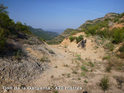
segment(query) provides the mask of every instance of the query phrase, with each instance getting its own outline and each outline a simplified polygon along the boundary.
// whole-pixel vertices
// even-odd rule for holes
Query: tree
[[[9,13],[5,10],[9,7],[6,7],[2,4],[0,4],[0,13],[7,13],[5,14]]]

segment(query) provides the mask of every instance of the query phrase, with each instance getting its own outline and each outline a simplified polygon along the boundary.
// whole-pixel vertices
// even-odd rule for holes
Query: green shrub
[[[81,60],[81,55],[76,55],[76,59],[79,60]]]
[[[49,58],[47,56],[43,56],[40,61],[43,62],[50,62]]]
[[[116,28],[112,30],[113,41],[112,42],[117,44],[122,42],[124,39],[124,28],[119,29],[121,28]]]
[[[103,60],[108,60],[112,57],[108,55],[109,56],[105,56],[104,55]]]
[[[124,58],[124,43],[119,49],[120,54],[118,55],[120,58]]]
[[[76,43],[79,43],[82,39],[83,41],[83,35],[79,35],[81,36],[76,37]]]
[[[5,33],[4,29],[0,28],[0,51],[2,51],[5,47],[6,40]]]
[[[72,36],[69,37],[70,42],[74,41],[76,37]]]
[[[19,61],[20,59],[21,61],[21,59],[24,54],[22,50],[17,50],[15,53],[15,54],[14,58]]]
[[[109,50],[112,51],[114,50],[114,45],[110,42],[111,43],[107,43],[104,47],[104,48]]]
[[[124,43],[119,49],[120,52],[124,52]]]
[[[109,88],[109,80],[107,76],[105,76],[101,79],[100,83],[100,87],[105,91]]]
[[[83,64],[81,67],[82,70],[87,72],[88,70]]]

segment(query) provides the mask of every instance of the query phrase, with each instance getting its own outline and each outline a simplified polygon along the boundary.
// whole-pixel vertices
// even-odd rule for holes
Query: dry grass
[[[124,60],[114,57],[110,57],[112,58],[108,60],[108,63],[106,67],[106,71],[110,72],[111,69],[124,71]]]

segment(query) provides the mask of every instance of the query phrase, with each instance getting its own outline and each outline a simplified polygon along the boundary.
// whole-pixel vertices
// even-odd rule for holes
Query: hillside
[[[65,38],[72,35],[80,32],[84,32],[88,35],[100,35],[98,36],[107,38],[110,36],[112,37],[110,38],[117,37],[113,34],[117,34],[113,32],[120,32],[118,33],[122,32],[123,35],[124,19],[124,13],[119,14],[115,13],[109,13],[105,15],[104,17],[92,20],[89,20],[87,21],[78,28],[76,29],[68,29],[63,32],[63,33],[52,40],[51,41],[50,43],[54,43],[57,44],[62,42],[64,38]],[[117,42],[113,40],[113,42],[118,43],[118,40]],[[122,36],[121,36],[122,38],[124,37]]]
[[[34,28],[30,26],[29,25],[29,30],[34,34],[40,38],[42,38],[44,40],[50,40],[58,36],[58,33],[57,32],[45,31],[42,29],[38,28]]]
[[[62,42],[64,38],[65,38],[75,33],[75,32],[79,32],[81,31],[77,30],[74,29],[69,28],[67,29],[61,34],[51,40],[48,41],[48,44],[58,44]]]
[[[45,70],[49,67],[48,63],[50,62],[50,58],[49,57],[54,55],[54,52],[46,45],[44,41],[40,40],[34,35],[31,33],[28,27],[20,22],[16,22],[16,23],[11,19],[10,18],[6,11],[7,7],[5,7],[2,5],[0,5],[0,93],[8,92],[12,92],[8,89],[3,90],[3,86],[12,86],[10,87],[16,86],[20,86],[27,85],[31,80],[36,79],[42,74],[44,70]]]

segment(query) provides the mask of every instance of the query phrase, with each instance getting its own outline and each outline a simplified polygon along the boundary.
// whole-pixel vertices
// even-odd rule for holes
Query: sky
[[[19,21],[28,25],[30,25],[36,28],[41,28],[45,30],[54,31],[60,32],[68,28],[72,28],[76,29],[77,28],[86,21],[88,20],[92,20],[97,18],[102,17],[107,13],[113,12],[117,13],[121,13],[124,12],[124,0],[0,0],[0,3],[2,3],[6,6],[8,6],[9,15],[11,19],[12,19],[16,22]]]

